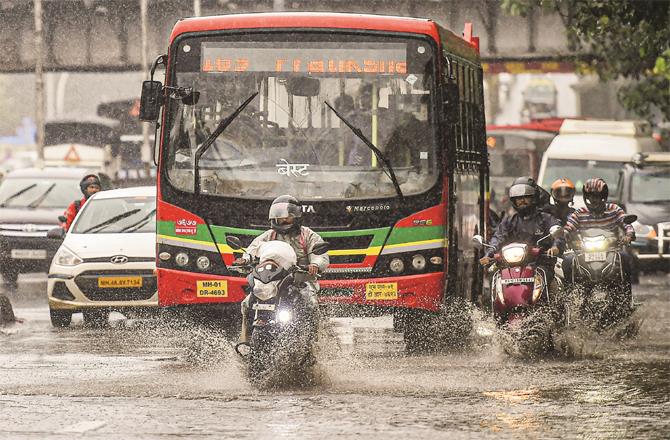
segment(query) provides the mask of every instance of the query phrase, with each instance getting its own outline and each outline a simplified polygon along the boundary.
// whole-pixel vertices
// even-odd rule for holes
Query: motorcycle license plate
[[[252,309],[255,310],[274,311],[276,307],[275,304],[269,304],[255,303],[252,305]]]
[[[599,262],[606,261],[606,252],[593,252],[589,253],[585,253],[585,262]]]

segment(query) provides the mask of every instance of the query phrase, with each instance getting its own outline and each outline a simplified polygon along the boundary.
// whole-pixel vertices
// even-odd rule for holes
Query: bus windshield
[[[181,39],[176,48],[175,72],[170,87],[191,88],[201,94],[196,105],[186,105],[177,95],[170,99],[168,118],[169,135],[164,155],[169,183],[181,191],[194,192],[195,152],[220,123],[254,93],[259,93],[232,122],[199,160],[201,194],[269,200],[282,193],[300,194],[302,200],[354,199],[396,197],[396,191],[384,167],[367,146],[326,106],[327,102],[386,155],[395,173],[404,195],[423,193],[435,185],[440,172],[434,122],[434,50],[429,40],[344,34],[289,33],[270,33]]]

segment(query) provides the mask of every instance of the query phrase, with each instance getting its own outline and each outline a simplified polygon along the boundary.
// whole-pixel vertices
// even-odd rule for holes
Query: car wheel
[[[94,327],[101,327],[105,326],[108,322],[109,312],[104,310],[94,310],[90,311],[83,311],[84,324]]]
[[[68,311],[54,310],[50,308],[50,317],[52,326],[62,328],[67,327],[71,324],[72,316],[72,312]]]

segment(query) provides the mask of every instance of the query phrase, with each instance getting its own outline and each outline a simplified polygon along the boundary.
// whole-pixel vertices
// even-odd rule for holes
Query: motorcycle
[[[269,241],[261,245],[257,260],[246,266],[231,266],[230,268],[247,274],[248,288],[250,295],[247,319],[248,327],[241,330],[247,332],[249,343],[238,343],[235,348],[238,354],[248,360],[248,374],[250,382],[259,386],[267,385],[274,380],[294,380],[307,373],[309,368],[314,362],[313,351],[319,320],[318,306],[312,290],[301,279],[305,279],[308,272],[306,268],[298,265],[295,252],[289,244],[281,241]],[[325,241],[314,246],[312,254],[321,255],[327,252],[329,245]],[[244,250],[236,237],[227,237],[227,244],[235,250]]]
[[[491,279],[491,302],[497,326],[502,336],[510,341],[511,345],[505,345],[506,351],[517,353],[524,357],[535,357],[546,353],[553,347],[552,332],[562,315],[558,299],[550,297],[548,286],[550,282],[545,271],[537,262],[544,256],[540,243],[546,239],[558,237],[563,231],[560,226],[553,226],[550,230],[550,234],[538,240],[535,246],[517,242],[507,244],[494,257],[494,263],[488,269],[493,275]],[[493,248],[484,242],[482,236],[476,235],[473,239],[473,245],[480,250],[486,247]]]
[[[575,308],[581,320],[594,326],[598,329],[610,328],[628,318],[635,309],[632,292],[632,286],[630,274],[625,272],[622,256],[624,248],[623,235],[620,229],[613,231],[596,228],[589,228],[578,232],[575,239],[570,242],[575,256],[572,260],[572,275],[570,281],[572,296],[579,305]],[[627,224],[633,223],[638,217],[634,215],[626,215],[623,221]]]

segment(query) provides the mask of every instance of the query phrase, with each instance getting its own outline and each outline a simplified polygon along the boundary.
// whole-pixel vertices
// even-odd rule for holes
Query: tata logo
[[[302,212],[305,213],[315,213],[315,209],[314,209],[313,205],[302,205]]]
[[[116,255],[110,258],[111,263],[116,264],[123,264],[127,262],[128,262],[128,257],[127,257],[123,255]]]

